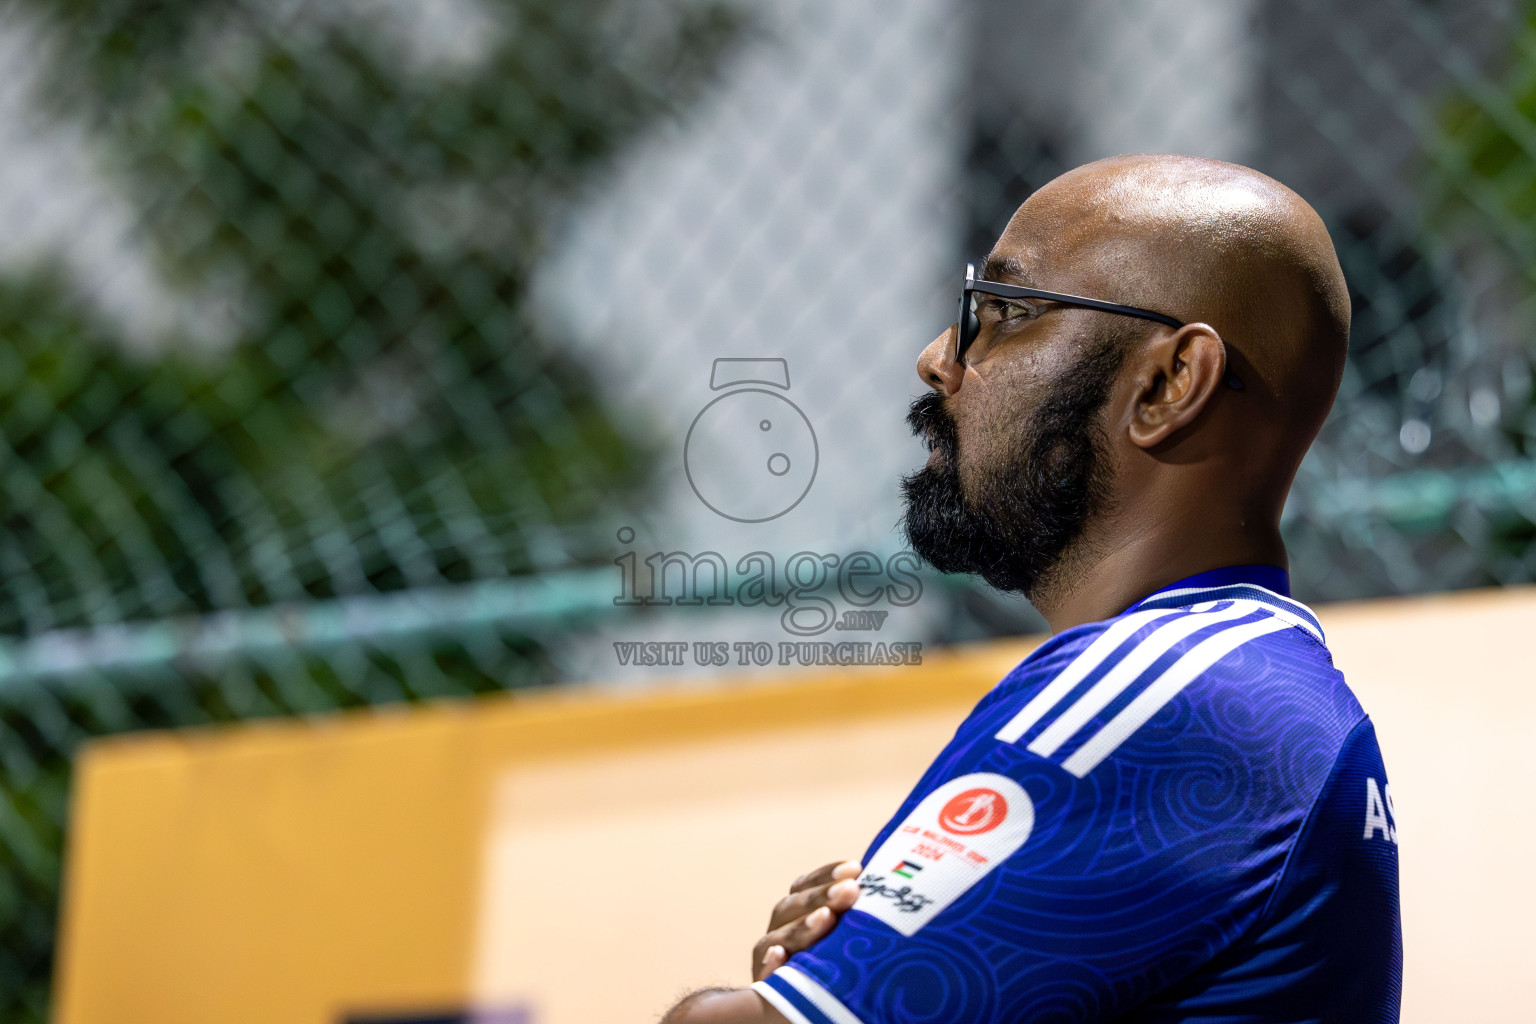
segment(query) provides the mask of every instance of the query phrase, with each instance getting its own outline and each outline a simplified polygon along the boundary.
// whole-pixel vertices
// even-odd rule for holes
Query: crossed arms
[[[838,917],[852,906],[860,892],[856,881],[861,866],[851,862],[832,862],[796,879],[789,894],[774,907],[767,932],[755,944],[752,956],[752,976],[755,981],[765,978],[797,952],[806,949],[830,932]],[[662,1018],[661,1024],[790,1024],[785,1017],[752,989],[707,989],[687,996]]]

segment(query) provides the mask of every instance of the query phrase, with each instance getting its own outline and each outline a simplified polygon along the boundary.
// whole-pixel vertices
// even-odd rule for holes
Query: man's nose
[[[917,372],[924,383],[945,397],[950,397],[960,389],[966,366],[953,358],[955,336],[959,325],[953,325],[925,348],[917,363]]]

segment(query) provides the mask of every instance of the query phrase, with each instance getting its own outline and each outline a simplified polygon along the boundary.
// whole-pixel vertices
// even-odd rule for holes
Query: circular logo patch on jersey
[[[1008,805],[1004,797],[994,790],[986,788],[973,788],[958,794],[945,804],[939,815],[939,825],[949,832],[962,835],[972,835],[987,832],[1001,824],[1007,817]]]

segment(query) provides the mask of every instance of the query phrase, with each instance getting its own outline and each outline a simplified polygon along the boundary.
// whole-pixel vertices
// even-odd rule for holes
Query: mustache
[[[944,398],[936,392],[930,392],[912,400],[906,419],[914,435],[922,437],[929,451],[939,451],[946,459],[953,460],[958,446],[958,427],[945,407]]]

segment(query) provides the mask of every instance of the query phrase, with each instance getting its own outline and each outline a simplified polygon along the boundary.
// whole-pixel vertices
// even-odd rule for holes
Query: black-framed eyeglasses
[[[1186,326],[1183,322],[1173,317],[1147,309],[1091,298],[976,278],[974,264],[967,263],[960,305],[955,357],[957,363],[962,361],[965,353],[980,334],[980,321],[977,315],[975,295],[979,293],[1004,298],[1033,298],[1153,321],[1177,329]],[[1229,368],[1223,377],[1227,386],[1241,391],[1244,385]]]

